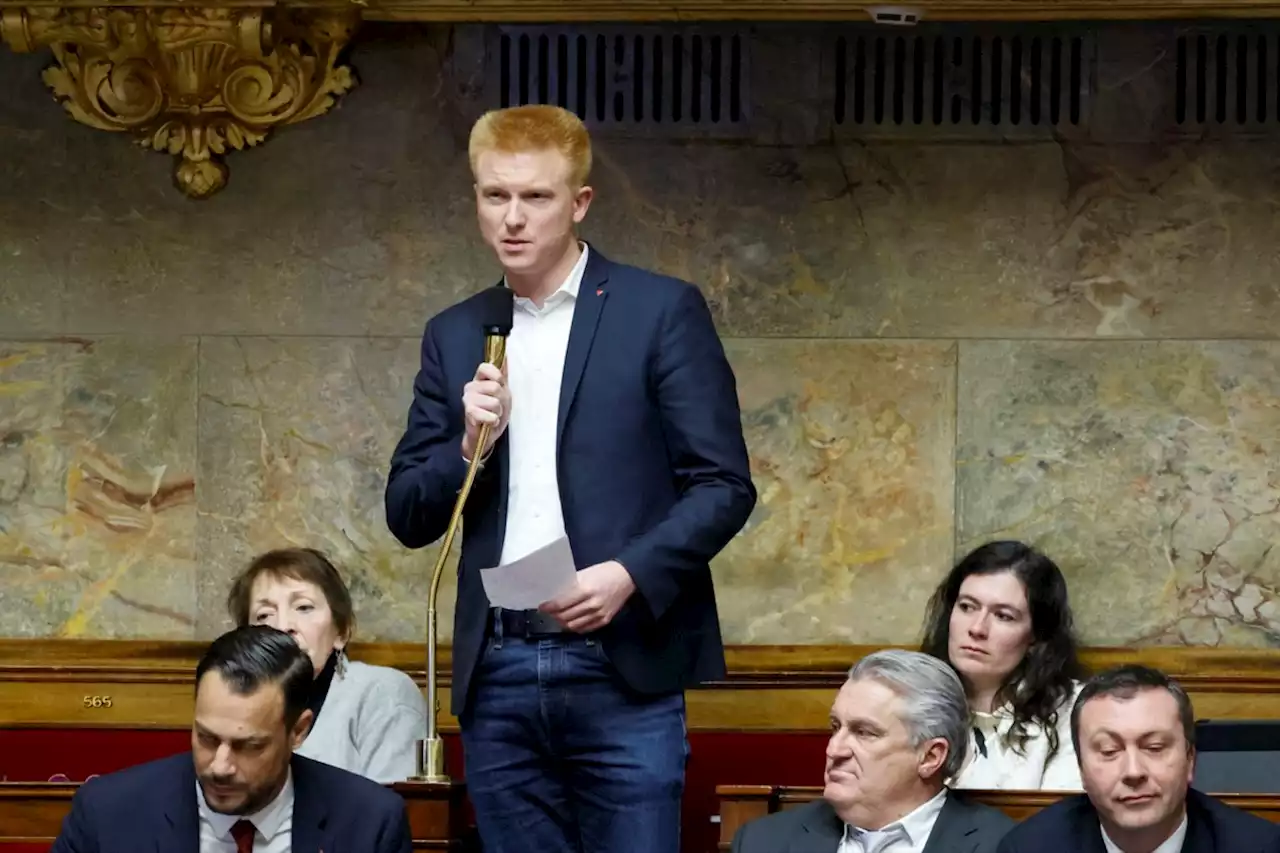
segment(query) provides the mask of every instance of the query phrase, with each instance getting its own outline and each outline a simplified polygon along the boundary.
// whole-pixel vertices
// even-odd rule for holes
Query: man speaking
[[[484,461],[466,506],[453,638],[453,712],[461,719],[467,787],[486,852],[671,853],[677,849],[686,757],[684,687],[724,676],[725,666],[709,563],[745,524],[755,503],[734,378],[704,299],[692,284],[610,261],[575,235],[592,202],[590,137],[576,115],[553,106],[527,106],[487,112],[472,129],[469,148],[481,233],[496,255],[515,303],[505,365],[483,364],[487,297],[471,297],[427,322],[407,428],[394,453],[386,493],[389,528],[406,547],[423,548],[443,535],[472,457]],[[575,584],[535,610],[492,609],[478,571],[511,562],[567,536],[577,570]],[[490,425],[485,446],[478,446],[484,424]]]

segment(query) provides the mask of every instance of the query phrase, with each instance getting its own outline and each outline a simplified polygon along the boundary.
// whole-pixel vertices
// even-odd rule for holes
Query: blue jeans
[[[574,635],[534,639],[490,638],[477,666],[474,694],[461,720],[467,791],[475,811],[484,853],[675,853],[679,852],[681,802],[688,751],[683,693],[652,697],[637,696],[620,683],[599,642]]]

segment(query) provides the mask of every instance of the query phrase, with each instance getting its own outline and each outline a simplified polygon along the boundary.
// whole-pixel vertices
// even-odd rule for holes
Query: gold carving
[[[85,708],[100,709],[107,708],[111,708],[113,704],[111,695],[85,695],[83,698],[83,704]]]
[[[529,23],[598,21],[629,22],[667,21],[680,22],[707,21],[871,21],[873,8],[886,5],[886,0],[338,0],[285,0],[281,5],[291,8],[325,9],[348,5],[359,7],[365,21],[453,23]],[[1280,0],[919,0],[905,5],[923,11],[923,21],[1061,21],[1280,18]],[[0,0],[0,8],[40,5],[71,6],[103,1],[99,0]],[[273,6],[258,0],[192,0],[200,5],[220,8]],[[173,0],[127,0],[134,7],[159,8],[174,5]]]
[[[359,22],[358,13],[349,11],[206,8],[81,8],[31,7],[0,10],[0,34],[14,50],[27,52],[49,45],[56,61],[44,73],[45,82],[76,121],[98,129],[133,133],[141,146],[176,155],[175,181],[192,198],[206,198],[221,189],[228,179],[223,155],[262,143],[273,128],[310,119],[326,112],[355,82],[349,67],[337,61]]]
[[[517,23],[603,21],[732,21],[839,21],[870,22],[872,8],[894,4],[886,0],[356,0],[364,6],[364,21],[404,21]],[[1150,20],[1202,18],[1206,19],[1280,17],[1280,0],[917,0],[909,0],[904,5],[922,10],[925,22],[951,21]],[[325,0],[291,0],[296,3],[321,3]]]

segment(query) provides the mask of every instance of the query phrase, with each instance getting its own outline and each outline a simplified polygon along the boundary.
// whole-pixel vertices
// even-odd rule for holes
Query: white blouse
[[[1027,790],[1082,791],[1082,784],[1076,754],[1072,744],[1070,719],[1072,707],[1083,685],[1074,681],[1072,695],[1059,707],[1057,723],[1058,750],[1050,760],[1047,734],[1038,723],[1026,725],[1027,738],[1020,752],[1005,744],[1004,739],[1012,726],[1013,718],[1011,707],[1005,706],[992,713],[974,712],[967,760],[961,771],[951,782],[951,787],[962,789],[997,790]],[[985,757],[977,746],[979,731],[986,751]]]

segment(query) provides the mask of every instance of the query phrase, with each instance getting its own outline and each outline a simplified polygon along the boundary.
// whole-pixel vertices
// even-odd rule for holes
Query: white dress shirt
[[[237,853],[236,843],[231,835],[231,827],[241,819],[247,819],[255,825],[253,853],[292,853],[291,834],[294,799],[294,790],[290,771],[283,788],[274,800],[255,813],[248,815],[228,815],[213,812],[207,804],[199,784],[196,785],[197,791],[200,832],[200,853]]]
[[[562,285],[539,306],[524,296],[514,298],[513,326],[507,343],[507,376],[511,397],[511,410],[506,431],[509,466],[507,516],[500,564],[506,565],[566,535],[558,486],[557,463],[557,427],[562,378],[574,311],[588,258],[587,245],[581,244],[581,256]]]
[[[1020,752],[1004,742],[1013,722],[1011,707],[1006,706],[992,713],[974,713],[966,762],[959,775],[948,784],[958,789],[1003,790],[1046,790],[1079,792],[1083,788],[1070,730],[1071,709],[1083,685],[1077,682],[1073,686],[1072,694],[1058,710],[1056,728],[1059,749],[1050,759],[1047,733],[1035,723],[1026,727],[1027,739]],[[986,753],[985,757],[978,745],[979,733]]]
[[[937,819],[945,804],[948,791],[945,787],[941,792],[894,823],[883,828],[878,832],[868,832],[847,825],[844,836],[836,853],[865,853],[874,847],[877,839],[880,834],[900,824],[906,832],[906,836],[882,848],[883,853],[923,853]]]
[[[1157,847],[1152,853],[1181,853],[1188,827],[1187,817],[1184,813],[1182,821],[1172,835]],[[1103,828],[1101,832],[1106,853],[1127,853],[1109,837]]]

